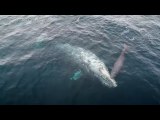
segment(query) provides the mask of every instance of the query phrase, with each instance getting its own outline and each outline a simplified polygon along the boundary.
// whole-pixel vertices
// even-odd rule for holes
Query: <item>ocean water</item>
[[[3,105],[155,105],[160,104],[160,16],[154,15],[111,15],[113,16],[105,15],[32,15],[28,16],[24,15],[15,15],[9,16],[2,15],[0,18],[0,104]],[[81,47],[90,51],[102,60],[110,72],[115,62],[119,56],[123,48],[124,43],[129,46],[129,50],[125,57],[124,64],[120,72],[115,79],[118,86],[114,88],[109,88],[101,83],[98,78],[82,70],[80,65],[77,64],[65,54],[61,51],[59,51],[55,46],[59,43],[63,44],[66,43],[75,46]],[[74,74],[78,74],[77,70],[82,72],[81,76],[76,76],[76,80],[72,80]]]

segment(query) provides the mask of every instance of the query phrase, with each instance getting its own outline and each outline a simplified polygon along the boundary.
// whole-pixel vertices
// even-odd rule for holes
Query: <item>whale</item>
[[[128,50],[128,46],[126,44],[122,45],[124,46],[124,48],[121,53],[120,55],[114,64],[114,65],[111,72],[111,78],[114,79],[115,79],[115,78],[118,74],[122,68],[122,67],[124,63],[125,58],[125,54],[126,54]]]
[[[117,87],[117,84],[115,80],[111,77],[107,67],[105,65],[102,60],[99,59],[95,54],[88,50],[80,47],[71,45],[67,43],[63,43],[65,44],[59,44],[58,43],[57,48],[64,50],[62,51],[65,52],[69,57],[71,59],[75,62],[80,66],[86,69],[87,69],[87,71],[94,74],[94,76],[95,76],[100,80],[102,84],[111,88],[116,87]]]

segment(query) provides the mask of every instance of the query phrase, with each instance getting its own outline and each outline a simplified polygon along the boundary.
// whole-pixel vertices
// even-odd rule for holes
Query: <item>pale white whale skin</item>
[[[63,49],[64,52],[69,55],[71,59],[72,59],[78,64],[84,68],[85,68],[89,71],[90,71],[105,85],[109,87],[117,87],[117,84],[115,80],[111,78],[111,77],[107,68],[103,62],[94,54],[91,52],[80,47],[69,45],[71,44],[59,44],[58,47],[59,48]]]

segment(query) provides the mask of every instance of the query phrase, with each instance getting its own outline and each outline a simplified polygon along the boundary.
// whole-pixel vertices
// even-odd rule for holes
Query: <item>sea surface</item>
[[[0,104],[3,105],[159,105],[160,103],[160,16],[156,15],[145,15],[147,16],[139,15],[28,15],[1,15],[0,18]],[[113,89],[103,85],[98,78],[82,70],[80,65],[75,63],[75,61],[71,58],[69,59],[66,54],[58,50],[55,46],[60,43],[61,44],[68,44],[86,49],[95,54],[99,59],[103,61],[110,73],[113,66],[120,54],[123,48],[124,43],[129,46],[129,50],[125,57],[124,64],[120,72],[115,79],[118,86]]]

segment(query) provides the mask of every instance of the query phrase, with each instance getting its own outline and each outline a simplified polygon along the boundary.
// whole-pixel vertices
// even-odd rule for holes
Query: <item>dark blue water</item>
[[[35,104],[44,105],[48,104],[59,105],[117,105],[127,105],[160,104],[160,16],[99,16],[90,15],[86,16],[81,15],[71,16],[64,16],[60,15],[52,16],[0,16],[0,104],[22,104],[29,105]],[[70,59],[65,54],[58,50],[54,47],[58,43],[68,43],[72,45],[81,47],[90,51],[97,55],[102,60],[111,72],[112,67],[120,54],[125,42],[129,47],[129,51],[125,59],[124,65],[122,69],[115,79],[118,85],[116,88],[109,88],[101,84],[98,78],[84,71],[80,78],[77,80],[72,80],[70,79],[76,71],[80,70],[80,66]]]

